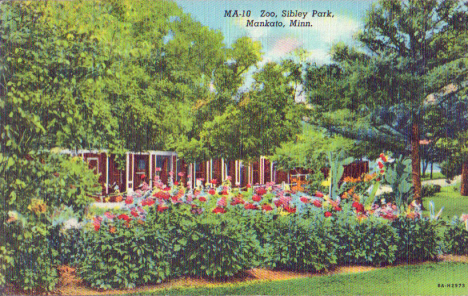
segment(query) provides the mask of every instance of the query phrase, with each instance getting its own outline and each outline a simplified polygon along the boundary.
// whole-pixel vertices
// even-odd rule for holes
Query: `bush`
[[[337,221],[337,225],[334,229],[337,234],[339,245],[337,253],[338,257],[338,263],[346,265],[353,264],[370,264],[376,266],[386,265],[395,262],[399,239],[397,234],[388,221],[380,219],[374,217],[370,217],[360,223],[354,216],[349,219],[341,219]]]
[[[397,253],[397,260],[409,262],[414,262],[426,260],[432,260],[436,258],[439,238],[437,236],[437,231],[438,221],[431,221],[426,218],[415,219],[413,220],[405,217],[401,217],[392,222],[392,227],[394,227],[399,237],[399,241]]]
[[[457,217],[454,217],[451,224],[446,227],[444,234],[445,251],[450,254],[460,255],[464,255],[468,254],[468,233],[465,222],[464,222]]]
[[[239,215],[234,212],[228,212],[228,213],[216,215],[205,213],[196,217],[196,223],[189,233],[186,234],[184,245],[181,251],[181,270],[183,274],[203,276],[214,278],[223,278],[232,276],[241,271],[257,266],[258,258],[260,251],[260,247],[255,232],[246,226],[245,220],[241,219]]]
[[[170,276],[170,247],[171,243],[168,238],[167,232],[158,225],[139,225],[135,220],[128,223],[119,220],[113,225],[104,225],[102,231],[96,231],[84,229],[82,235],[84,249],[78,261],[79,265],[78,272],[81,278],[93,287],[104,289],[119,288],[132,288],[138,285],[161,282]]]
[[[5,273],[6,275],[7,270],[13,266],[13,257],[11,256],[13,252],[9,250],[6,246],[0,246],[0,287],[5,286],[6,282]]]
[[[426,185],[423,185],[421,189],[421,195],[422,197],[426,197],[435,195],[435,193],[437,193],[441,192],[441,186],[436,184],[430,184]]]
[[[15,224],[13,225],[8,225],[8,232],[11,234],[10,241],[15,246],[12,254],[14,265],[10,268],[6,270],[6,281],[13,283],[25,290],[40,292],[49,291],[54,289],[58,282],[58,273],[56,267],[58,263],[57,257],[58,253],[55,249],[49,247],[49,240],[47,236],[47,230],[43,224],[34,225],[28,224],[22,230],[20,225]]]
[[[331,231],[329,221],[317,216],[305,219],[297,215],[280,216],[272,221],[269,227],[269,231],[264,249],[264,258],[266,266],[274,269],[298,271],[320,271],[328,269],[337,263],[336,248],[336,240]]]

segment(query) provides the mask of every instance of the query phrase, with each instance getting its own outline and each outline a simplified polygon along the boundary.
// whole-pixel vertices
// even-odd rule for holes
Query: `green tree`
[[[424,105],[429,94],[435,93],[448,84],[458,85],[466,76],[466,54],[462,49],[466,44],[466,28],[459,22],[467,19],[466,11],[461,3],[454,1],[381,1],[370,9],[366,16],[364,29],[356,36],[362,47],[362,51],[340,44],[333,47],[333,58],[344,73],[345,102],[356,110],[362,110],[365,105],[370,111],[379,106],[388,107],[404,103],[410,111],[412,175],[414,190],[414,199],[421,203],[420,159],[419,146],[421,124],[423,120]]]

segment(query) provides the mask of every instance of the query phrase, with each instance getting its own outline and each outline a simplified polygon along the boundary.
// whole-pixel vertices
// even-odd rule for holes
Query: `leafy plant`
[[[341,151],[338,155],[334,156],[332,152],[328,152],[328,159],[330,167],[330,176],[331,180],[329,190],[329,194],[331,198],[337,198],[340,192],[340,185],[339,183],[341,179],[342,175],[344,171],[344,165],[348,165],[353,161],[353,157],[344,158],[344,151]]]
[[[270,224],[269,232],[266,237],[267,241],[264,248],[265,265],[271,268],[283,270],[302,271],[318,271],[327,270],[337,263],[336,246],[337,240],[334,236],[332,229],[328,223],[317,216],[305,219],[295,215],[280,216]]]
[[[392,163],[388,162],[385,173],[385,179],[392,188],[392,192],[393,192],[397,206],[401,209],[407,203],[411,195],[412,186],[411,177],[411,159],[403,159],[403,156],[401,156]]]
[[[450,254],[460,255],[464,255],[468,254],[468,226],[467,220],[460,219],[459,217],[455,216],[452,220],[450,224],[445,228],[444,235],[445,251]]]

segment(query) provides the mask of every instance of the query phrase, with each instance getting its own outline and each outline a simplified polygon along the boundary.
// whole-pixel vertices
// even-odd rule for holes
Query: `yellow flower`
[[[322,181],[321,185],[325,187],[329,187],[331,184],[331,178],[327,178],[329,179]]]

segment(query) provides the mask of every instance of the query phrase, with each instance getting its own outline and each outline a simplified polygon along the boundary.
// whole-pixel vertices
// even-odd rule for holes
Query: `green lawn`
[[[295,295],[468,295],[468,264],[447,262],[431,263],[419,265],[393,267],[355,274],[349,274],[331,275],[289,280],[265,282],[234,284],[219,287],[203,288],[187,288],[156,290],[143,295],[157,295],[161,294],[170,295],[227,295],[276,295],[280,294]],[[447,284],[454,285],[464,285],[464,287],[446,287]],[[444,287],[438,287],[443,283]]]
[[[440,179],[444,179],[446,178],[443,174],[439,172],[437,172],[433,173],[432,181],[433,180]],[[426,173],[425,177],[422,177],[422,174],[421,177],[421,181],[431,180],[430,175],[430,173]]]
[[[441,188],[441,192],[429,197],[425,197],[423,200],[424,206],[428,209],[424,212],[425,216],[429,214],[429,201],[434,201],[436,210],[437,212],[443,206],[445,207],[443,211],[442,216],[444,218],[450,217],[450,219],[455,215],[459,216],[463,213],[468,213],[468,196],[465,197],[460,195],[459,189],[460,185],[459,183],[453,185],[444,187]]]

